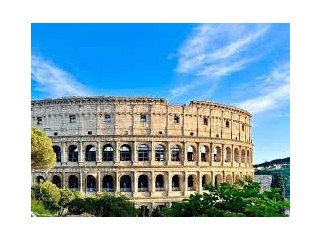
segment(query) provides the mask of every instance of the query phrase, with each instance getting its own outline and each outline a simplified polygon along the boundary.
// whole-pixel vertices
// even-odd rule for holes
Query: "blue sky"
[[[171,104],[187,104],[191,100],[206,100],[235,105],[245,109],[253,114],[252,127],[254,145],[254,159],[255,163],[290,156],[290,24],[284,24],[32,24],[32,64],[31,69],[32,99],[64,96],[85,95],[145,96],[166,97]]]

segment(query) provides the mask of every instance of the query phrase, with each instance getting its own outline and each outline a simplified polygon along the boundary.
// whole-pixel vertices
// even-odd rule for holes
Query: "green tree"
[[[79,193],[78,192],[74,192],[70,189],[68,188],[64,188],[66,189],[59,189],[60,191],[60,199],[58,205],[59,203],[60,208],[59,212],[59,216],[61,216],[67,214],[70,203],[72,201],[76,198],[80,198],[81,197]]]
[[[281,195],[284,200],[285,198],[285,180],[284,176],[280,173],[275,173],[272,178],[271,187],[271,188],[275,188],[279,189]]]
[[[31,165],[32,169],[37,169],[41,170],[48,171],[53,168],[55,164],[56,158],[55,152],[53,151],[51,139],[43,132],[36,128],[32,128],[31,131]]]
[[[200,216],[207,217],[248,216],[254,217],[255,216],[284,216],[284,210],[289,207],[289,202],[283,200],[278,189],[273,189],[270,191],[266,191],[262,193],[259,193],[260,185],[250,179],[247,179],[243,181],[240,180],[233,184],[224,183],[217,187],[213,186],[208,187],[208,192],[201,194],[196,194],[192,195],[187,199],[185,199],[181,202],[173,202],[171,207],[167,207],[163,212],[163,216]]]
[[[58,211],[59,207],[59,203],[61,196],[59,188],[54,184],[48,181],[44,181],[42,182],[33,184],[31,194],[33,199],[40,201],[45,207],[47,209],[51,211]]]

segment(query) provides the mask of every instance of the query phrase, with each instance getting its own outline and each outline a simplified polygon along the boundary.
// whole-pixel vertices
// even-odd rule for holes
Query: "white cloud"
[[[56,66],[48,61],[36,56],[32,56],[31,67],[32,80],[37,83],[37,90],[45,94],[49,97],[74,96],[88,95],[90,94],[85,85],[76,80],[72,75]]]
[[[203,89],[204,84],[214,84],[223,77],[244,69],[249,64],[258,58],[248,53],[260,37],[268,31],[270,25],[262,24],[202,24],[195,28],[191,34],[181,46],[178,56],[178,65],[176,69],[178,73],[191,76],[179,86],[175,87],[169,91],[173,97],[178,97],[195,90],[194,87],[202,86]],[[202,91],[199,87],[197,90]]]
[[[256,97],[245,100],[236,105],[246,110],[253,114],[256,114],[275,109],[279,107],[283,102],[289,101],[290,97],[290,68],[289,63],[286,63],[280,66],[275,69],[267,76],[263,80],[262,84],[260,84],[260,94]]]

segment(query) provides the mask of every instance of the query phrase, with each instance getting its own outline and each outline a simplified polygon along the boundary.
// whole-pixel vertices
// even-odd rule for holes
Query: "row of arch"
[[[233,152],[234,157],[234,161],[240,163],[252,163],[252,156],[249,150],[242,149],[240,154],[239,148],[235,148]],[[124,144],[120,146],[119,153],[120,161],[132,161],[132,147],[128,144]],[[102,161],[115,161],[114,147],[110,144],[105,144],[102,149]],[[147,144],[141,144],[137,149],[138,157],[138,161],[150,161],[150,150]],[[93,145],[87,145],[85,149],[85,161],[97,161],[97,148]],[[68,162],[79,162],[79,151],[77,145],[70,145],[68,148]],[[182,161],[182,148],[178,145],[173,145],[170,149],[170,155],[171,161]],[[165,147],[160,144],[155,146],[154,156],[156,161],[166,161],[166,155]],[[202,162],[209,162],[209,147],[204,145],[200,147],[199,155]],[[197,152],[195,147],[190,144],[187,148],[187,161],[195,161]],[[222,150],[220,146],[214,147],[212,152],[213,158],[215,162],[220,162],[222,159]],[[225,155],[224,162],[232,162],[232,151],[230,147],[225,147]],[[56,155],[57,162],[61,162],[61,148],[54,144],[53,149]]]
[[[199,190],[199,183],[203,187],[206,185],[211,184],[211,178],[209,174],[204,174],[201,178],[201,182],[199,182],[195,174],[190,174],[187,178],[187,184],[186,186],[188,191],[195,191]],[[120,178],[120,192],[133,192],[133,183],[131,175],[122,175]],[[111,192],[115,191],[115,178],[111,175],[103,175],[102,182],[102,190],[104,191]],[[150,178],[145,174],[141,174],[138,178],[138,192],[150,192]],[[176,174],[171,177],[170,183],[173,191],[179,191],[183,190],[183,180],[181,175]],[[97,183],[96,178],[92,175],[87,175],[85,179],[85,185],[86,191],[93,192],[97,191]],[[155,191],[165,191],[165,178],[163,174],[158,174],[155,178]],[[68,180],[67,187],[74,190],[74,191],[78,191],[80,186],[78,178],[76,175],[69,175]],[[53,175],[52,182],[59,188],[63,187],[61,177],[57,175]],[[221,174],[215,174],[214,184],[218,185],[223,182],[223,178]],[[226,182],[233,183],[233,178],[231,174],[227,174],[225,180]],[[38,182],[45,180],[43,176],[38,176],[36,180]],[[234,180],[240,179],[240,175],[236,175]]]

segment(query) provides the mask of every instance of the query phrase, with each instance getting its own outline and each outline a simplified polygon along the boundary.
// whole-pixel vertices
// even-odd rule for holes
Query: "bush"
[[[55,212],[51,212],[50,210],[46,209],[43,203],[37,200],[33,199],[31,201],[31,210],[36,216],[41,217],[51,216],[55,216]]]
[[[54,184],[48,181],[44,181],[44,182],[37,183],[32,186],[32,190],[31,195],[32,193],[32,199],[38,200],[39,201],[43,204],[45,208],[51,211],[58,211],[59,207],[59,203],[61,195],[60,194],[60,189]]]

